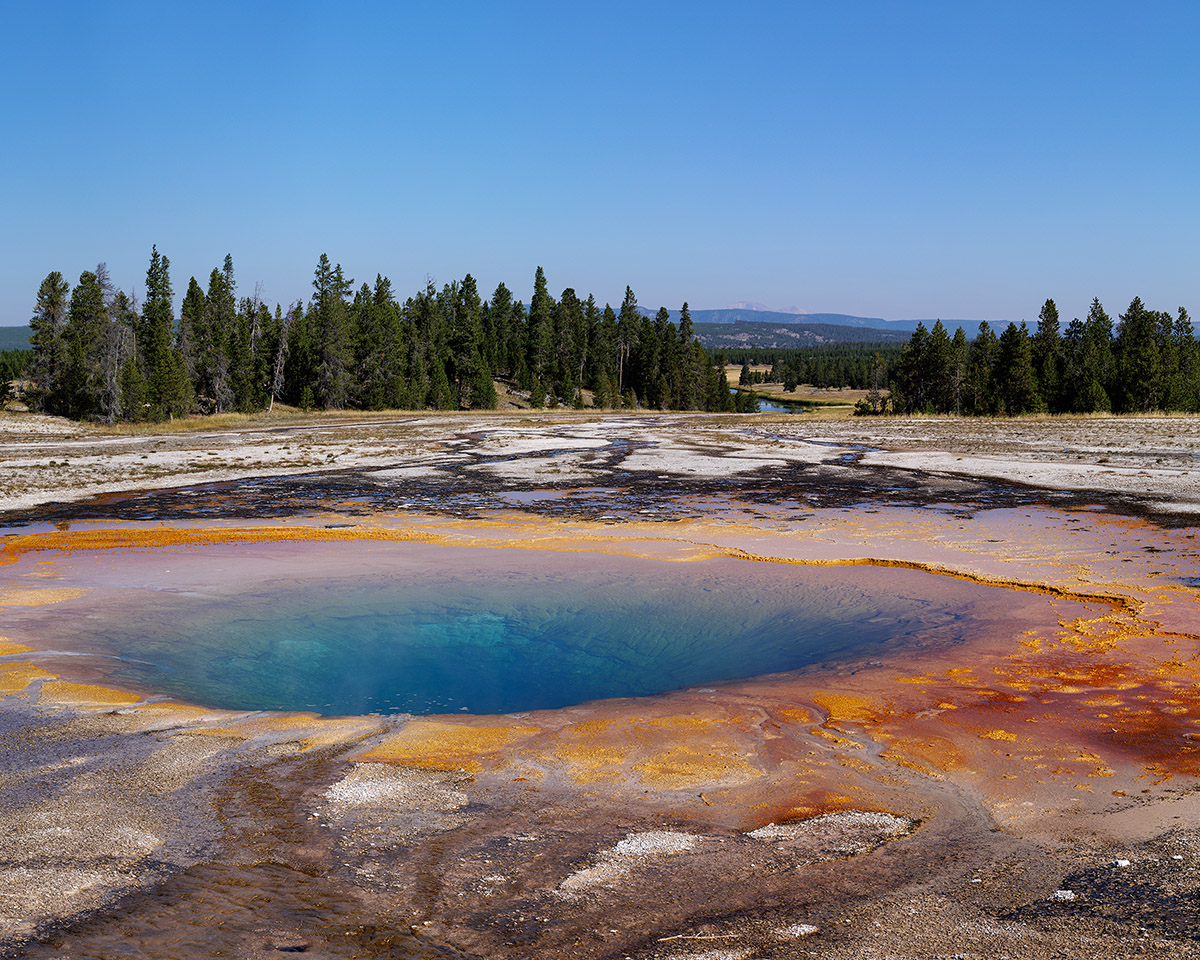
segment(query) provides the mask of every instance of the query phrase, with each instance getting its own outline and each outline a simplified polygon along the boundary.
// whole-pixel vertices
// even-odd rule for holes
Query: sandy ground
[[[548,415],[278,418],[123,435],[27,415],[0,417],[1,597],[8,637],[0,642],[0,940],[13,956],[397,956],[757,958],[1199,956],[1200,832],[1200,543],[1197,538],[1200,419],[826,420],[804,416]],[[292,542],[327,551],[400,539],[553,552],[589,550],[678,561],[729,555],[779,564],[891,563],[1019,590],[1020,614],[970,643],[666,695],[504,717],[340,718],[219,711],[159,702],[39,650],[39,624],[103,595],[95,569],[120,571],[120,556],[202,556],[207,544]]]

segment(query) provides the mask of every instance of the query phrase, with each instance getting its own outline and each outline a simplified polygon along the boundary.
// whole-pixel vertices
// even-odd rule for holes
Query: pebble
[[[819,932],[819,928],[815,925],[804,923],[799,923],[789,926],[780,928],[776,931],[776,935],[783,939],[797,939],[810,936]]]
[[[1052,899],[1059,901],[1071,901],[1075,899],[1075,893],[1070,890],[1060,889],[1055,891]]]

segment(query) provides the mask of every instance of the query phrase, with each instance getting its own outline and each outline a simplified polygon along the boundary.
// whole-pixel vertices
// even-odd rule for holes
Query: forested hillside
[[[584,390],[595,407],[730,410],[735,402],[723,374],[695,338],[686,303],[676,327],[666,309],[644,317],[629,287],[618,310],[567,288],[555,299],[539,266],[527,308],[503,283],[484,301],[471,275],[437,289],[432,283],[401,302],[384,276],[358,286],[323,254],[316,268],[310,302],[271,308],[256,296],[239,298],[232,259],[213,269],[205,287],[191,277],[175,318],[169,259],[152,249],[142,304],[112,285],[104,265],[82,274],[73,289],[58,271],[50,273],[41,284],[32,321],[32,356],[24,373],[31,382],[26,396],[35,408],[75,418],[111,421],[159,420],[195,412],[250,411],[269,407],[277,400],[308,409],[489,409],[496,406],[495,378],[511,382],[534,406],[585,405]]]
[[[902,344],[908,339],[908,332],[861,327],[814,323],[799,323],[780,325],[758,322],[739,321],[727,324],[708,324],[695,322],[696,338],[710,351],[720,350],[727,353],[748,349],[792,350],[803,347],[838,344],[887,343]]]
[[[27,325],[16,327],[0,327],[0,351],[29,349],[31,328]]]
[[[1036,330],[1031,333],[1025,324],[1009,324],[999,337],[984,323],[970,343],[960,326],[951,337],[940,320],[929,331],[922,323],[902,350],[896,364],[891,402],[893,411],[980,414],[1065,413],[1177,411],[1200,411],[1200,352],[1188,313],[1182,306],[1175,315],[1146,308],[1136,297],[1114,325],[1097,298],[1083,320],[1075,318],[1062,331],[1056,302],[1048,299],[1042,308]]]
[[[903,345],[894,343],[837,343],[802,349],[781,350],[768,348],[734,349],[727,352],[729,363],[743,366],[738,385],[747,386],[769,382],[782,383],[788,393],[801,383],[820,388],[847,387],[858,389],[884,389],[892,379]],[[750,365],[770,364],[771,370],[767,373],[751,372]]]

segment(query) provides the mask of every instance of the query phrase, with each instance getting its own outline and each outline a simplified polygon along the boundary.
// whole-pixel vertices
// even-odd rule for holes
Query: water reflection
[[[759,412],[768,413],[779,413],[796,414],[807,413],[811,411],[813,407],[802,405],[784,404],[763,400],[760,394],[759,405]]]

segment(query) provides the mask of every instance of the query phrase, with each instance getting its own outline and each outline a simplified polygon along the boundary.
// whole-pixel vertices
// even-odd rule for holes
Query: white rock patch
[[[468,796],[461,791],[450,789],[436,780],[413,772],[373,763],[359,763],[349,774],[326,790],[323,795],[335,813],[349,808],[385,805],[395,809],[431,807],[443,811],[460,809],[468,803]]]
[[[799,923],[777,929],[774,934],[781,939],[798,939],[813,935],[819,932],[819,927],[805,923]]]
[[[845,811],[821,815],[794,823],[780,824],[769,824],[747,833],[750,837],[760,840],[785,840],[809,835],[815,832],[832,833],[841,831],[867,832],[876,834],[883,838],[897,836],[911,831],[914,825],[912,820],[881,812]]]
[[[688,852],[696,846],[701,838],[694,835],[676,831],[649,831],[641,833],[631,833],[611,848],[598,852],[594,865],[575,872],[562,881],[556,891],[562,897],[576,896],[597,885],[610,883],[624,878],[636,869],[655,861]]]

